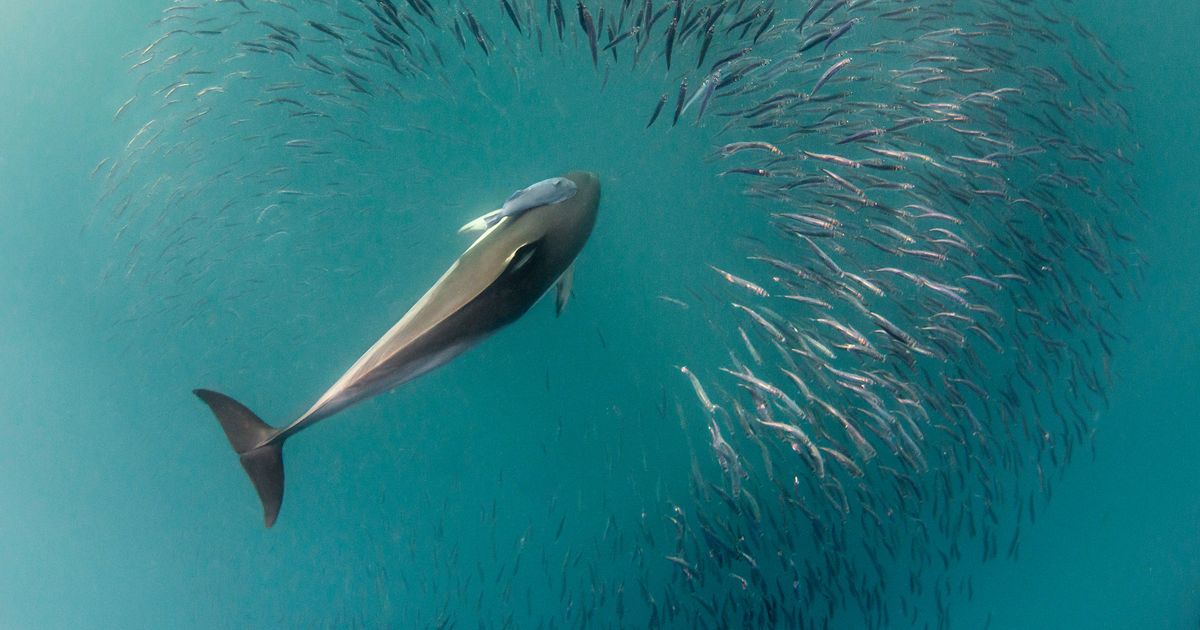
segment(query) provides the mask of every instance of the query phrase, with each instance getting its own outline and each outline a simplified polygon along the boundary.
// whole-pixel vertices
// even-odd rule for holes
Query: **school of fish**
[[[166,6],[147,45],[127,57],[139,88],[113,115],[134,131],[122,150],[92,171],[102,190],[88,228],[108,231],[123,253],[103,272],[105,281],[138,278],[167,287],[212,286],[250,225],[259,243],[286,238],[298,208],[325,208],[308,221],[337,222],[334,206],[354,206],[353,155],[372,148],[368,125],[385,124],[388,105],[418,97],[470,98],[456,72],[509,74],[534,57],[595,73],[598,99],[611,75],[628,72],[660,85],[651,101],[615,105],[640,108],[636,134],[705,132],[718,139],[708,156],[722,182],[740,191],[764,228],[757,239],[711,256],[705,285],[656,296],[686,317],[704,318],[725,361],[709,364],[665,356],[659,410],[691,448],[690,491],[635,519],[612,515],[592,548],[562,548],[566,514],[556,503],[519,540],[491,570],[451,552],[441,577],[396,577],[379,588],[428,600],[393,619],[402,627],[954,628],[953,600],[973,597],[974,582],[962,559],[1018,558],[1022,529],[1035,521],[1069,462],[1088,453],[1110,381],[1112,356],[1126,342],[1112,304],[1135,293],[1145,264],[1134,241],[1137,224],[1147,218],[1128,170],[1139,148],[1121,96],[1128,76],[1103,42],[1073,16],[1070,0],[522,0],[455,1],[421,0],[181,0]],[[188,326],[217,300],[232,303],[264,286],[247,275],[214,298],[179,288],[131,308],[127,324],[153,305]],[[339,627],[376,625],[357,609],[331,623]],[[277,163],[244,168],[245,154]]]

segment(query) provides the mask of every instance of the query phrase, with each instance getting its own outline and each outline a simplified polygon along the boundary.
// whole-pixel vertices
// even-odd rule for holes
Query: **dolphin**
[[[557,309],[560,313],[570,291],[572,264],[587,241],[596,220],[600,197],[599,179],[593,172],[573,171],[562,176],[574,186],[576,192],[556,202],[533,207],[511,216],[506,216],[486,230],[392,328],[362,355],[304,414],[282,428],[271,427],[241,403],[219,392],[199,388],[193,392],[211,408],[250,478],[263,505],[265,526],[271,527],[277,519],[285,488],[281,446],[288,437],[357,403],[390,390],[446,363],[525,313],[558,281]]]

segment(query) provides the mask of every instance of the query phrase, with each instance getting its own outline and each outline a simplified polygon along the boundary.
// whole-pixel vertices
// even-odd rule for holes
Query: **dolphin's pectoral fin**
[[[501,218],[502,209],[498,209],[487,213],[478,218],[463,225],[458,231],[460,233],[471,231],[480,231],[489,228],[498,223]]]
[[[556,305],[556,316],[560,316],[568,301],[571,295],[573,285],[574,263],[572,262],[567,268],[557,282]]]
[[[510,275],[517,272],[528,264],[532,260],[540,245],[541,240],[539,240],[523,244],[516,248],[509,256],[506,260],[506,265],[502,275]]]
[[[265,423],[247,408],[228,396],[209,390],[198,389],[193,392],[209,406],[224,430],[232,446],[239,456],[243,467],[251,479],[263,505],[265,525],[269,528],[274,524],[283,498],[284,482],[284,472],[282,458],[282,439],[278,438],[279,431]]]

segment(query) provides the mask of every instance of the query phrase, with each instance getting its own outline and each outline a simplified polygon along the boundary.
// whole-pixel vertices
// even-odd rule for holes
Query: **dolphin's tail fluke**
[[[232,446],[239,456],[243,467],[251,479],[263,505],[265,526],[269,528],[274,524],[282,501],[284,488],[284,473],[282,455],[283,439],[271,440],[281,432],[265,423],[246,407],[226,395],[210,390],[198,389],[193,392],[209,406],[221,425]]]

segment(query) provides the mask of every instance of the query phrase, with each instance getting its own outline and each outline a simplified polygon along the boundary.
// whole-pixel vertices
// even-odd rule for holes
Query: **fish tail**
[[[471,231],[480,231],[485,230],[493,226],[499,221],[500,215],[503,209],[497,209],[486,214],[462,226],[458,231],[460,233]]]
[[[226,395],[211,390],[197,389],[192,392],[207,404],[219,422],[255,488],[263,505],[265,526],[269,528],[274,524],[282,501],[284,488],[284,472],[282,456],[283,438],[278,438],[280,431],[265,423],[248,408]]]

